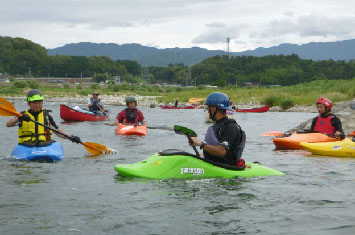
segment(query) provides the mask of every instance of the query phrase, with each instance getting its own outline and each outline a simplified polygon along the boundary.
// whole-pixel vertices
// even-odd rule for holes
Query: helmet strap
[[[209,115],[213,121],[216,121],[215,118],[216,115],[218,110],[218,107],[216,107],[216,109],[214,113],[212,115],[211,110],[209,105],[208,107]]]

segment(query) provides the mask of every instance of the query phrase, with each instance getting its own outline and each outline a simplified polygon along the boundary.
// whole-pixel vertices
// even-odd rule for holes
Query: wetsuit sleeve
[[[139,110],[137,110],[137,115],[136,113],[137,117],[137,121],[142,122],[144,121],[144,117],[142,112]]]
[[[311,129],[309,130],[314,131],[315,126],[318,119],[318,117],[316,117],[312,120]]]
[[[54,127],[56,129],[58,129],[58,127],[55,122],[53,118],[50,114],[48,114],[48,118],[50,125]]]
[[[344,133],[344,132],[342,128],[342,124],[339,118],[335,116],[334,115],[331,121],[331,123],[335,128],[335,130],[341,132],[343,135]]]
[[[119,113],[118,113],[117,117],[116,117],[121,124],[124,120],[125,118],[125,110],[123,110]]]
[[[224,127],[222,131],[221,129],[220,140],[220,145],[221,145],[226,149],[227,153],[234,142],[236,138],[240,138],[240,133],[239,128],[235,125],[231,123],[225,126]]]

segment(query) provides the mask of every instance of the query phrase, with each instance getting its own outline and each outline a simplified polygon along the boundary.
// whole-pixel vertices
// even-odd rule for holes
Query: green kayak
[[[267,176],[280,176],[284,173],[261,165],[257,163],[246,162],[246,167],[240,168],[219,163],[212,162],[202,159],[183,151],[170,149],[159,153],[156,153],[144,160],[133,164],[119,164],[114,167],[117,172],[123,177],[136,178],[161,179],[174,178],[210,178],[221,177],[225,178],[244,177]]]

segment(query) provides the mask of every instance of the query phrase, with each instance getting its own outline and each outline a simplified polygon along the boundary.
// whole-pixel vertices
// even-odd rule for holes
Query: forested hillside
[[[187,85],[216,85],[220,86],[233,85],[243,86],[248,84],[269,85],[292,85],[316,80],[335,79],[350,79],[355,77],[355,60],[345,61],[323,60],[324,61],[304,60],[295,55],[273,55],[260,57],[248,56],[216,56],[210,57],[195,65],[189,66],[182,64],[170,64],[164,67],[158,66],[142,67],[137,61],[123,60],[114,60],[105,56],[72,56],[64,55],[48,56],[44,47],[22,38],[0,37],[0,73],[7,74],[14,76],[37,77],[93,77],[94,81],[98,82],[113,79],[113,76],[120,76],[121,81],[131,83],[161,83]]]
[[[107,56],[114,60],[135,60],[143,66],[166,66],[169,64],[176,64],[181,63],[190,66],[196,64],[209,57],[219,55],[227,55],[226,51],[220,50],[209,50],[197,47],[189,48],[170,48],[160,49],[152,47],[143,46],[139,44],[124,44],[120,45],[112,43],[99,43],[82,42],[64,45],[64,46],[48,50],[48,55],[94,56]],[[262,47],[251,50],[240,52],[230,52],[230,56],[258,56],[256,57],[271,55],[286,55],[297,54],[301,59],[324,60],[343,60],[348,61],[355,58],[355,39],[333,42],[313,42],[300,45],[287,43],[267,48]]]

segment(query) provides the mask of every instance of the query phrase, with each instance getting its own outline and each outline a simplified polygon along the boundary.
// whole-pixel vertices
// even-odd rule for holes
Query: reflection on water
[[[117,153],[90,157],[84,147],[68,140],[55,137],[64,146],[64,160],[57,163],[44,163],[15,161],[8,157],[17,142],[17,128],[1,128],[0,163],[0,234],[195,234],[351,234],[355,233],[354,220],[355,201],[353,189],[355,176],[355,158],[332,158],[310,155],[303,151],[274,151],[274,146],[270,137],[261,137],[260,134],[272,130],[283,132],[316,115],[305,113],[292,113],[234,114],[235,118],[246,132],[247,140],[243,158],[247,161],[257,161],[262,164],[287,173],[281,177],[272,177],[225,179],[221,178],[194,180],[171,179],[163,180],[129,179],[119,177],[113,167],[119,163],[132,163],[140,161],[161,150],[173,148],[193,152],[184,136],[176,135],[171,130],[149,129],[146,137],[119,136],[115,135],[112,121],[94,122],[61,123],[59,115],[59,104],[44,104],[50,109],[57,123],[69,133],[80,137],[83,142],[95,142],[117,150]],[[202,140],[209,124],[204,123],[203,110],[169,110],[142,108],[150,127],[181,125],[193,129]],[[15,103],[16,110],[23,111],[26,107],[25,102]],[[111,106],[110,109],[115,116],[123,107]],[[0,117],[0,126],[4,127],[8,117]]]

